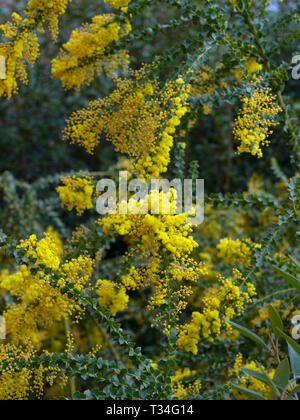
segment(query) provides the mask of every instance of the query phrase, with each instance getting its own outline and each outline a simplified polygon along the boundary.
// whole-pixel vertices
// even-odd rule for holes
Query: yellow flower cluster
[[[85,24],[73,31],[68,42],[64,44],[57,58],[52,61],[52,76],[56,79],[60,79],[63,85],[67,89],[74,88],[79,89],[82,84],[90,85],[96,73],[100,74],[102,71],[106,71],[111,77],[119,66],[126,70],[129,62],[129,57],[127,52],[123,51],[113,54],[105,54],[105,50],[110,43],[118,40],[123,36],[130,32],[131,28],[130,22],[125,22],[122,26],[120,22],[114,21],[114,14],[106,14],[93,17],[91,24]]]
[[[173,145],[176,129],[181,123],[181,119],[188,112],[187,103],[188,96],[190,89],[190,85],[185,83],[185,82],[182,78],[178,78],[175,82],[168,82],[161,93],[161,101],[159,105],[160,110],[160,114],[162,118],[160,124],[164,129],[158,135],[157,141],[153,143],[148,151],[148,155],[146,156],[139,157],[133,168],[142,178],[154,177],[155,178],[166,172],[170,159],[170,152]],[[163,105],[170,102],[170,107],[168,112],[163,110]],[[155,130],[159,130],[158,126]]]
[[[96,285],[97,289],[96,292],[99,297],[98,301],[100,305],[104,306],[114,316],[119,312],[123,311],[127,305],[129,298],[127,294],[126,295],[126,290],[124,286],[119,286],[113,282],[108,280],[99,280]]]
[[[249,375],[240,372],[241,368],[255,371],[261,374],[260,370],[254,361],[252,361],[245,363],[243,362],[243,358],[241,354],[238,354],[235,363],[234,367],[231,371],[231,375],[239,375],[239,380],[238,384],[243,387],[261,393],[266,399],[270,399],[270,386]],[[233,392],[236,397],[240,400],[247,400],[246,396],[234,390]],[[275,369],[267,369],[266,372],[271,379],[273,379],[275,374]]]
[[[186,213],[174,214],[176,205],[176,194],[175,190],[171,189],[170,193],[159,192],[154,190],[147,194],[144,199],[137,201],[133,198],[128,201],[128,214],[118,214],[119,205],[123,206],[124,202],[117,206],[116,214],[111,214],[104,218],[98,219],[98,224],[103,227],[104,233],[110,235],[128,235],[129,240],[133,243],[137,242],[141,239],[142,245],[137,244],[143,254],[148,253],[158,257],[161,249],[172,255],[174,259],[179,258],[186,254],[190,254],[194,248],[198,246],[192,237],[188,235],[192,230],[192,226],[186,222],[188,216]],[[165,202],[166,198],[170,200],[170,214],[143,214],[143,209],[153,207],[153,202],[159,211]],[[130,213],[133,207],[140,208],[142,214]]]
[[[63,204],[66,205],[68,210],[71,211],[74,207],[76,210],[78,215],[82,215],[85,210],[89,210],[93,208],[92,198],[94,189],[93,182],[92,178],[88,176],[74,176],[70,177],[64,177],[60,179],[64,186],[58,186],[57,191]]]
[[[46,230],[46,234],[50,237],[56,249],[58,256],[62,256],[64,251],[64,245],[61,239],[59,234],[55,231],[54,230],[52,226],[49,226]]]
[[[23,19],[16,13],[12,13],[12,21],[0,26],[0,29],[5,37],[11,40],[0,43],[0,55],[5,58],[5,78],[0,80],[0,96],[5,95],[9,98],[18,91],[18,80],[19,80],[26,84],[28,80],[27,77],[26,67],[28,63],[34,63],[39,55],[39,45],[37,35],[30,30],[29,24],[27,19]]]
[[[235,122],[234,135],[235,139],[241,143],[238,149],[238,154],[245,152],[250,153],[254,156],[257,155],[259,159],[263,156],[262,151],[262,146],[269,146],[270,142],[267,137],[274,132],[269,129],[278,125],[278,124],[275,120],[276,115],[281,111],[280,107],[276,105],[276,97],[274,96],[269,88],[256,88],[254,92],[250,98],[246,97],[242,98],[243,106]]]
[[[184,325],[179,335],[177,342],[178,347],[188,352],[191,352],[196,355],[198,352],[198,343],[200,339],[200,334],[202,323],[204,319],[204,316],[198,312],[193,312],[191,320],[189,323]]]
[[[5,78],[0,80],[0,96],[5,95],[9,98],[18,91],[18,80],[26,84],[28,82],[26,69],[27,65],[35,62],[39,54],[38,32],[43,32],[43,25],[47,21],[54,40],[57,35],[58,17],[65,12],[67,5],[71,0],[30,0],[25,11],[26,18],[23,19],[19,14],[13,12],[11,21],[7,22],[6,24],[0,25],[0,29],[8,42],[0,42],[0,55],[5,58]]]
[[[188,397],[188,396],[192,396],[199,393],[199,392],[201,388],[201,381],[197,380],[187,386],[184,385],[183,380],[184,380],[192,375],[196,374],[196,371],[192,371],[188,368],[183,368],[185,369],[177,369],[175,375],[171,377],[171,384],[173,395],[176,399],[181,400]]]
[[[261,245],[259,244],[252,243],[250,239],[246,239],[243,243],[240,239],[235,240],[228,238],[222,238],[217,246],[218,252],[218,257],[222,259],[227,263],[231,264],[236,262],[240,265],[242,265],[246,267],[250,265],[251,263],[252,252],[250,247],[244,242],[247,242],[250,246],[250,244],[257,248],[261,248]]]
[[[62,387],[66,385],[67,378],[63,375],[58,367],[48,367],[46,368],[41,365],[33,369],[18,368],[17,360],[22,358],[27,361],[36,355],[36,352],[29,348],[25,350],[22,349],[13,345],[7,344],[9,345],[0,345],[0,400],[28,400],[33,394],[36,398],[40,398],[43,396],[45,383],[52,386],[55,380],[60,377]]]
[[[256,294],[255,288],[251,283],[247,283],[244,290],[236,284],[236,279],[220,277],[220,284],[208,289],[202,300],[203,308],[202,312],[193,312],[191,321],[180,328],[177,343],[178,347],[188,352],[192,352],[195,356],[198,352],[198,343],[201,337],[209,339],[214,335],[219,337],[222,327],[225,331],[230,330],[230,326],[223,318],[230,320],[244,311],[246,304],[252,301],[252,297]]]
[[[166,301],[166,297],[176,301],[176,309],[173,314],[175,318],[185,309],[187,299],[192,293],[191,287],[186,285],[185,282],[195,283],[206,274],[206,267],[189,257],[194,248],[198,246],[190,234],[192,226],[187,223],[187,214],[175,214],[176,202],[176,192],[171,188],[170,195],[162,192],[152,191],[143,199],[134,203],[134,197],[128,201],[128,214],[118,214],[118,208],[115,214],[111,214],[97,221],[107,235],[121,235],[126,237],[130,247],[125,257],[125,264],[133,257],[137,264],[126,270],[126,273],[121,275],[121,280],[124,287],[129,290],[134,290],[144,287],[150,287],[153,293],[149,300],[147,309],[151,310],[162,306]],[[163,208],[166,194],[170,200],[170,214],[143,214],[130,213],[134,206],[141,210],[147,210],[154,203],[158,210]],[[177,285],[171,292],[168,285],[172,281]],[[155,318],[152,325],[156,325],[163,319]],[[163,328],[165,332],[169,331],[168,323]]]
[[[27,8],[25,12],[29,20],[29,23],[33,24],[34,22],[38,22],[42,23],[47,22],[48,24],[49,30],[54,40],[56,40],[58,31],[58,19],[60,15],[64,14],[68,5],[72,0],[30,0]]]
[[[112,7],[116,9],[121,9],[119,8],[125,7],[129,4],[131,0],[104,0],[105,2],[106,3],[107,3]]]
[[[117,89],[108,97],[91,102],[87,108],[73,113],[67,124],[64,133],[64,137],[72,142],[83,146],[91,154],[99,142],[102,135],[114,145],[116,151],[127,154],[133,162],[132,170],[145,179],[151,176],[156,178],[162,173],[166,172],[170,159],[170,152],[176,127],[180,125],[181,119],[187,111],[187,102],[189,87],[182,78],[168,82],[161,88],[157,79],[151,81],[147,80],[148,68],[144,67],[138,71],[132,71],[131,77],[127,79],[117,79]]]
[[[93,271],[93,260],[88,257],[80,256],[79,258],[68,261],[61,265],[59,272],[56,272],[59,278],[56,288],[51,285],[51,275],[46,274],[40,270],[34,275],[26,265],[20,265],[15,273],[1,278],[0,287],[8,292],[16,299],[16,303],[9,305],[3,315],[6,321],[7,334],[10,338],[12,343],[17,344],[21,343],[36,346],[40,345],[40,335],[41,329],[51,326],[56,321],[60,321],[63,317],[75,315],[79,316],[83,310],[80,305],[75,299],[61,293],[60,290],[67,284],[73,284],[79,292],[87,283],[91,278]],[[32,251],[34,257],[37,251]]]
[[[61,288],[62,288],[68,284],[72,284],[75,285],[77,291],[81,291],[87,285],[91,278],[93,273],[94,261],[93,259],[87,256],[82,255],[77,258],[72,259],[63,263],[60,268],[60,278],[56,285]],[[75,307],[71,308],[72,311]]]
[[[39,242],[36,236],[32,235],[26,240],[22,240],[18,246],[18,248],[21,248],[27,251],[27,256],[36,260],[36,264],[44,266],[53,270],[57,270],[59,268],[60,262],[61,247],[54,240],[52,234],[46,234]]]
[[[246,63],[244,67],[248,72],[251,77],[255,76],[255,74],[260,72],[262,70],[263,66],[256,61],[256,59],[252,59],[247,57],[243,57],[243,60],[246,60]],[[236,78],[239,83],[243,80],[244,76],[244,74],[243,69],[239,68],[235,68],[237,69],[232,69],[231,72],[235,74]]]
[[[0,271],[0,284],[2,280],[9,274],[9,270],[5,269],[1,270]],[[1,296],[1,291],[0,294]]]

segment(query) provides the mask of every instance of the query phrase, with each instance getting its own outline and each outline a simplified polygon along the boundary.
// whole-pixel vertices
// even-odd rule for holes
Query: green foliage
[[[180,369],[190,368],[190,374],[180,382],[186,392],[181,398],[200,400],[236,399],[265,400],[297,400],[300,396],[300,345],[291,336],[291,318],[300,310],[300,253],[299,249],[300,159],[299,124],[300,119],[300,83],[291,79],[291,59],[298,51],[300,8],[294,0],[280,2],[237,0],[237,8],[228,0],[132,0],[126,10],[117,12],[114,22],[132,22],[132,32],[110,44],[105,53],[113,54],[125,47],[129,51],[131,68],[139,69],[143,63],[155,63],[149,74],[164,83],[184,74],[193,85],[193,77],[203,70],[214,77],[205,84],[207,89],[190,98],[190,110],[183,118],[173,146],[167,176],[170,180],[176,178],[205,179],[206,214],[204,224],[193,229],[193,236],[199,245],[192,255],[196,262],[207,264],[209,274],[197,277],[187,310],[180,312],[176,323],[171,317],[179,302],[172,296],[167,296],[162,307],[169,321],[170,333],[165,335],[162,324],[154,325],[155,314],[148,311],[146,305],[151,295],[150,287],[129,291],[129,306],[114,317],[100,303],[95,291],[98,279],[120,282],[120,278],[136,265],[134,258],[128,258],[129,242],[127,237],[107,234],[94,223],[98,216],[95,209],[79,217],[63,208],[56,190],[61,178],[79,171],[99,177],[106,176],[118,181],[118,171],[123,168],[120,156],[103,137],[92,157],[77,146],[62,141],[61,133],[71,113],[86,106],[92,100],[110,95],[116,82],[105,72],[79,91],[64,91],[60,82],[51,78],[51,62],[57,55],[62,44],[68,40],[73,29],[95,16],[111,10],[103,1],[73,0],[60,23],[59,42],[54,45],[47,32],[40,34],[41,57],[35,67],[29,67],[29,84],[20,86],[20,93],[9,100],[0,98],[0,273],[13,272],[24,263],[34,276],[40,269],[17,244],[34,233],[40,239],[50,225],[64,243],[64,262],[85,255],[95,259],[95,270],[89,286],[80,291],[71,282],[61,287],[59,273],[43,267],[52,289],[73,300],[85,311],[82,319],[58,321],[47,332],[41,327],[41,342],[34,356],[15,358],[15,371],[56,368],[68,378],[68,386],[61,390],[47,386],[42,398],[85,400],[122,399],[177,399],[172,380]],[[179,349],[176,343],[181,329],[195,311],[203,311],[203,296],[218,284],[218,275],[231,279],[234,268],[240,271],[243,287],[248,281],[256,285],[257,297],[235,321],[222,319],[233,327],[229,333],[200,339],[196,354]],[[249,154],[236,155],[237,143],[233,136],[234,121],[241,106],[241,97],[252,94],[256,85],[271,87],[282,110],[270,144],[261,160]],[[235,238],[250,247],[249,265],[226,261],[219,256],[217,246],[222,238]],[[17,301],[17,297],[0,289],[0,314]],[[246,64],[249,57],[261,64],[260,79],[252,79]],[[0,8],[0,23],[7,21],[12,11],[6,1]],[[71,331],[77,344],[69,352],[66,337]],[[241,353],[245,361],[236,372],[233,368],[234,360]],[[78,60],[80,67],[100,60],[96,53],[88,61]],[[19,12],[23,10],[27,2],[19,1],[12,7]],[[161,271],[169,257],[167,253],[163,255]],[[197,381],[201,381],[201,388],[188,388]],[[9,363],[4,360],[0,381]],[[233,71],[240,71],[242,76],[239,82]],[[116,77],[123,74],[117,69]]]

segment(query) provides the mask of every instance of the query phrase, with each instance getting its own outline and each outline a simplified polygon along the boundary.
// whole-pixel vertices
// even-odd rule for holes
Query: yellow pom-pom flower
[[[269,88],[256,88],[250,99],[247,97],[242,98],[243,107],[238,116],[235,122],[234,134],[235,140],[239,142],[238,155],[245,152],[261,158],[263,155],[262,150],[262,146],[269,146],[270,142],[267,137],[274,132],[270,129],[277,126],[278,124],[275,120],[276,115],[281,111],[280,107],[276,105],[276,99]]]
[[[57,191],[61,199],[62,203],[67,206],[67,208],[70,212],[74,207],[76,210],[78,215],[82,215],[85,210],[89,210],[93,208],[92,197],[94,189],[92,178],[87,176],[73,176],[71,177],[65,177],[61,179],[63,186],[58,186]]]
[[[117,286],[114,282],[107,280],[99,280],[96,285],[99,304],[103,306],[110,311],[113,316],[114,316],[119,312],[123,311],[126,307],[128,303],[129,299],[128,295],[126,293],[126,289],[122,286]]]

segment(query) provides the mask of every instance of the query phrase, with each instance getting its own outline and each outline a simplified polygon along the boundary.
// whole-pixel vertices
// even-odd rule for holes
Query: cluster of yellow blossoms
[[[47,236],[51,237],[52,243],[55,244],[51,246],[55,246],[56,251],[57,255],[62,256],[64,251],[64,245],[58,232],[56,232],[52,226],[48,226],[46,230],[46,232]]]
[[[47,22],[49,30],[52,35],[53,39],[56,40],[58,31],[58,17],[63,14],[64,14],[68,5],[72,0],[30,0],[26,9],[25,13],[29,19],[29,24],[42,23]]]
[[[59,254],[60,250],[57,246],[53,239],[52,235],[46,235],[38,242],[36,235],[31,235],[27,240],[21,241],[18,247],[23,249],[27,251],[27,256],[34,259],[36,264],[44,266],[53,270],[57,270],[59,268],[60,262]]]
[[[104,69],[111,77],[119,66],[126,70],[129,62],[127,51],[121,51],[114,54],[106,54],[105,52],[108,45],[113,41],[117,41],[132,29],[128,21],[123,24],[114,20],[114,14],[104,14],[92,18],[92,23],[83,25],[73,31],[68,42],[64,44],[57,58],[52,61],[52,76],[57,79],[60,79],[63,85],[67,89],[75,88],[79,89],[82,84],[91,84],[95,73],[101,73]]]
[[[243,58],[246,62],[246,63],[244,67],[248,72],[249,75],[253,77],[262,70],[263,66],[256,61],[256,59],[249,58],[244,56]],[[240,68],[236,68],[231,70],[235,75],[237,80],[239,83],[243,80],[244,76],[244,70]]]
[[[96,284],[96,288],[97,288],[96,292],[99,297],[98,300],[100,305],[104,306],[110,313],[114,316],[119,312],[123,311],[127,305],[129,298],[127,294],[126,295],[126,290],[124,286],[119,286],[112,281],[106,280],[99,280]]]
[[[129,251],[125,258],[126,263],[133,256],[136,262],[125,274],[121,275],[121,282],[126,289],[133,290],[143,287],[151,287],[153,292],[149,302],[148,309],[158,308],[165,303],[167,297],[176,299],[177,304],[176,315],[180,314],[186,305],[186,299],[192,292],[190,286],[186,286],[184,282],[197,282],[200,277],[206,274],[206,268],[202,263],[198,263],[189,257],[193,250],[198,245],[190,234],[192,226],[187,223],[187,214],[175,214],[176,202],[176,193],[172,188],[168,196],[171,214],[144,214],[143,211],[139,214],[129,212],[134,206],[141,210],[146,209],[155,203],[158,209],[162,209],[166,193],[152,190],[146,197],[133,205],[134,197],[128,201],[128,214],[118,214],[118,210],[104,218],[99,219],[98,224],[102,227],[105,234],[126,236],[130,246]],[[168,284],[171,279],[175,280],[179,290],[169,291]],[[119,205],[124,206],[124,202]]]
[[[116,9],[119,9],[125,7],[129,4],[131,0],[104,0],[105,2],[106,3],[107,3],[112,7]]]
[[[18,91],[18,80],[26,84],[28,82],[26,69],[27,65],[35,62],[39,54],[38,32],[43,32],[43,25],[48,22],[49,29],[54,39],[56,39],[58,22],[58,17],[65,12],[67,5],[71,0],[30,0],[25,11],[26,19],[15,13],[12,14],[12,20],[0,26],[3,35],[9,41],[0,43],[0,56],[5,57],[5,78],[0,80],[0,96],[5,95],[9,98]]]
[[[5,78],[0,80],[0,96],[5,95],[10,98],[12,94],[17,92],[18,88],[17,80],[21,80],[24,84],[28,82],[26,68],[27,64],[35,62],[39,53],[38,36],[26,27],[29,25],[26,19],[23,20],[17,13],[12,13],[12,21],[0,26],[0,29],[3,33],[5,37],[10,39],[10,42],[0,43],[0,55],[5,58]]]
[[[131,198],[128,203],[128,212],[125,214],[118,214],[119,207],[124,205],[124,203],[118,204],[117,211],[107,217],[98,220],[98,224],[103,227],[104,233],[112,235],[127,235],[131,243],[135,243],[136,249],[139,249],[144,256],[149,255],[156,256],[161,249],[170,254],[176,259],[181,257],[186,254],[190,254],[194,248],[198,246],[192,237],[187,235],[192,231],[192,226],[186,222],[188,215],[185,213],[175,214],[176,206],[176,191],[172,188],[168,194],[161,191],[153,190],[142,199],[137,202],[135,198]],[[157,209],[161,210],[165,205],[169,199],[170,207],[170,214],[160,214],[159,210],[157,214],[144,214],[143,209],[153,209],[157,204]],[[130,212],[133,207],[141,209],[141,213]]]
[[[50,366],[46,368],[41,365],[32,369],[23,368],[19,368],[18,364],[18,360],[22,359],[27,361],[36,355],[35,351],[31,349],[24,350],[12,345],[9,344],[5,345],[0,345],[0,369],[1,373],[0,380],[0,400],[27,400],[32,394],[36,396],[36,398],[41,398],[44,392],[45,382],[49,385],[52,386],[55,380],[60,377],[61,387],[65,386],[68,380],[58,367],[52,367]]]
[[[61,178],[63,185],[58,187],[57,191],[63,204],[67,206],[68,211],[70,211],[75,207],[78,215],[82,215],[85,210],[89,210],[93,208],[92,198],[94,189],[93,182],[92,178],[88,176],[73,176],[71,177],[65,177]]]
[[[261,245],[259,244],[252,243],[250,239],[246,239],[243,243],[240,239],[235,240],[228,238],[222,238],[217,246],[218,252],[218,257],[222,259],[227,263],[231,264],[236,262],[240,265],[247,267],[251,264],[252,250],[247,244],[254,246],[256,248],[261,248]]]
[[[259,159],[263,156],[262,151],[262,146],[269,146],[270,142],[267,137],[274,132],[270,130],[271,127],[275,127],[279,124],[275,120],[276,115],[281,111],[280,107],[276,105],[276,98],[272,93],[270,88],[256,88],[254,92],[250,98],[246,97],[242,98],[243,106],[235,122],[234,135],[236,140],[241,143],[238,149],[238,153],[240,154],[244,152],[250,153],[254,156],[257,155]]]
[[[170,152],[174,142],[173,136],[176,132],[176,128],[181,124],[181,119],[188,112],[187,101],[190,89],[190,85],[185,82],[183,78],[179,78],[175,81],[169,82],[165,85],[163,90],[159,93],[160,97],[157,110],[160,116],[160,120],[159,124],[162,129],[159,133],[154,133],[154,137],[156,140],[152,144],[148,151],[147,156],[140,151],[139,156],[133,168],[142,178],[155,177],[159,177],[161,173],[165,173],[170,162]],[[169,110],[164,110],[165,104],[169,104]],[[156,131],[160,130],[158,125]]]
[[[183,399],[193,395],[198,394],[201,389],[201,381],[197,380],[187,386],[184,385],[183,381],[192,375],[196,374],[196,371],[191,371],[188,367],[183,369],[177,369],[175,375],[171,377],[171,384],[173,396],[179,400],[183,400]]]
[[[196,355],[198,352],[198,343],[201,337],[209,339],[213,336],[220,336],[222,327],[225,331],[230,330],[230,326],[223,318],[230,320],[244,311],[246,304],[251,302],[256,293],[255,288],[251,283],[247,283],[244,288],[237,285],[237,278],[241,275],[236,271],[233,279],[220,277],[219,280],[220,284],[207,290],[202,300],[203,308],[202,312],[193,312],[191,321],[179,328],[179,333],[177,343],[178,347]]]
[[[63,136],[73,143],[77,143],[85,147],[88,152],[92,153],[102,137],[113,143],[116,151],[126,154],[133,162],[132,170],[142,177],[147,178],[152,176],[156,178],[162,173],[166,172],[170,159],[170,153],[173,143],[173,137],[176,127],[180,125],[181,119],[187,111],[187,102],[189,87],[182,78],[168,82],[161,89],[157,78],[151,81],[147,78],[148,68],[144,67],[138,71],[133,71],[130,78],[117,80],[117,88],[108,97],[91,102],[87,108],[73,113],[68,122]]]
[[[55,246],[48,235],[38,242],[33,234],[28,240],[21,242],[20,247],[26,251],[28,259],[32,258],[36,260],[35,264],[40,265],[39,269],[33,272],[27,265],[20,265],[15,273],[1,276],[0,288],[11,294],[15,298],[16,303],[9,305],[3,315],[6,321],[7,334],[13,344],[24,344],[34,346],[40,346],[41,328],[46,328],[52,325],[55,321],[59,321],[66,317],[75,315],[79,317],[83,310],[75,298],[62,294],[60,290],[65,286],[71,284],[79,291],[86,286],[92,275],[94,262],[90,257],[82,256],[60,264],[60,248]],[[52,286],[52,276],[45,271],[42,267],[55,271],[57,280],[55,280],[57,287]]]
[[[245,363],[243,362],[243,358],[241,354],[238,354],[233,368],[230,372],[232,376],[237,375],[239,376],[239,380],[238,384],[243,387],[261,393],[266,399],[270,399],[270,386],[255,378],[240,371],[241,368],[255,371],[261,374],[260,370],[254,361],[252,361]],[[234,395],[240,400],[246,400],[247,398],[245,395],[235,390],[233,390]],[[273,379],[275,374],[275,369],[268,369],[266,372],[271,379]]]

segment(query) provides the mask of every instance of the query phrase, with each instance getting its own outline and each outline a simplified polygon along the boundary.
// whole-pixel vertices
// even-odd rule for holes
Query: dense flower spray
[[[192,226],[187,223],[187,213],[175,214],[176,202],[176,191],[172,189],[169,194],[152,190],[144,199],[137,201],[133,198],[127,203],[128,209],[128,214],[110,214],[106,217],[99,219],[97,223],[102,227],[105,234],[110,235],[125,235],[130,245],[130,248],[124,260],[125,273],[121,274],[121,284],[128,290],[135,290],[145,287],[151,287],[152,292],[148,304],[148,310],[158,309],[164,305],[167,299],[172,299],[177,302],[173,315],[176,319],[186,307],[188,298],[192,293],[191,284],[197,283],[198,279],[206,274],[206,267],[189,256],[198,245],[191,236]],[[162,210],[166,199],[170,202],[170,214],[145,214],[144,210],[153,205]],[[168,326],[160,313],[154,320],[153,325],[163,325],[164,331],[168,334]],[[128,263],[134,259],[137,263],[128,269]],[[174,283],[173,289],[169,287],[170,282]],[[120,203],[123,207],[126,203]]]
[[[127,304],[129,300],[125,287],[114,284],[114,282],[107,280],[99,280],[96,285],[97,291],[96,293],[99,297],[99,304],[103,306],[110,311],[114,317],[118,312],[123,311]]]
[[[132,0],[105,0],[105,3],[107,3],[112,7],[116,9],[123,8],[121,7],[126,7],[130,2]]]
[[[0,288],[7,291],[16,299],[16,303],[9,305],[4,314],[6,320],[7,332],[11,337],[11,342],[17,345],[21,343],[32,346],[39,346],[40,328],[46,328],[65,317],[74,315],[78,318],[82,312],[82,308],[75,299],[71,298],[67,295],[63,295],[60,291],[66,284],[72,284],[79,292],[86,286],[92,275],[94,262],[90,257],[83,256],[60,263],[61,249],[49,234],[38,241],[35,235],[20,243],[18,250],[25,253],[27,259],[39,268],[34,272],[25,264],[18,266],[16,272],[1,276]],[[53,279],[54,272],[56,280]]]
[[[7,42],[0,42],[0,55],[5,57],[6,65],[6,78],[0,81],[0,98],[3,94],[9,98],[18,91],[18,80],[27,84],[27,65],[33,63],[37,60],[39,53],[39,48],[38,33],[44,32],[44,26],[47,24],[54,40],[56,40],[58,31],[58,17],[65,12],[68,4],[72,0],[30,0],[25,11],[26,18],[23,18],[16,13],[12,13],[12,20],[0,26],[0,30],[5,38],[7,38]]]
[[[198,343],[201,338],[210,339],[214,336],[220,335],[222,329],[226,330],[230,329],[230,325],[223,318],[230,320],[239,315],[245,310],[245,305],[251,302],[253,297],[256,293],[255,288],[252,283],[248,283],[244,286],[238,284],[243,282],[240,274],[236,269],[232,278],[219,277],[219,285],[208,289],[205,294],[202,301],[203,308],[202,312],[193,312],[191,321],[179,328],[179,334],[177,342],[178,346],[186,351],[194,354],[198,354]]]
[[[46,236],[38,242],[36,235],[31,235],[29,239],[20,242],[19,248],[23,249],[27,251],[27,256],[34,259],[37,265],[42,265],[53,270],[57,270],[60,264],[59,253],[60,251],[50,234]]]
[[[89,210],[93,207],[92,198],[93,193],[94,189],[92,178],[88,176],[73,176],[69,177],[65,177],[61,178],[63,185],[56,188],[58,193],[59,193],[62,203],[68,207],[66,208],[70,211],[75,207],[78,215],[81,215],[85,210]]]
[[[262,245],[252,243],[250,239],[245,239],[244,243],[240,239],[235,240],[228,238],[222,238],[217,246],[218,252],[218,257],[222,259],[227,263],[232,263],[237,262],[237,263],[246,267],[251,264],[252,251],[250,245],[260,249]]]
[[[16,13],[14,13],[10,22],[0,26],[0,29],[6,38],[10,39],[8,42],[0,43],[0,55],[5,57],[6,63],[6,74],[5,79],[0,80],[0,96],[5,95],[10,98],[12,94],[16,93],[18,89],[18,80],[20,80],[24,83],[27,83],[27,77],[26,66],[30,63],[36,62],[39,52],[38,36],[30,30],[28,20],[24,19]]]
[[[0,400],[28,400],[33,394],[37,398],[42,398],[46,385],[51,386],[53,385],[55,380],[59,378],[61,388],[65,387],[68,379],[57,366],[53,366],[45,367],[41,364],[28,370],[25,366],[21,368],[18,365],[18,360],[29,361],[38,353],[30,347],[23,348],[8,344],[6,345],[0,344],[0,369],[1,373],[0,380]]]
[[[67,89],[75,88],[79,89],[82,84],[90,84],[94,78],[95,73],[100,73],[104,71],[109,75],[113,76],[115,70],[119,67],[126,71],[129,61],[129,57],[127,51],[120,51],[113,54],[106,53],[106,48],[110,43],[119,39],[130,31],[131,27],[127,20],[124,25],[115,20],[113,14],[104,14],[92,18],[92,23],[84,25],[73,31],[68,42],[64,44],[57,58],[52,61],[52,76],[57,79],[60,79],[63,85]]]
[[[240,83],[244,78],[244,71],[245,69],[248,73],[249,77],[253,79],[257,77],[256,75],[262,70],[263,66],[259,63],[258,63],[256,59],[252,58],[249,58],[244,56],[243,58],[246,62],[244,67],[242,68],[236,68],[231,70],[235,75],[238,82]]]
[[[188,368],[183,368],[185,369],[177,369],[175,375],[171,377],[171,383],[173,394],[174,397],[180,400],[181,400],[188,397],[188,396],[196,394],[200,392],[201,386],[201,381],[197,380],[191,383],[187,386],[183,382],[192,375],[196,374],[196,371],[192,371]]]
[[[26,9],[25,13],[29,19],[29,24],[33,24],[37,22],[41,24],[46,23],[52,36],[55,41],[58,33],[58,17],[63,14],[64,14],[68,5],[72,0],[30,0]]]
[[[243,362],[242,354],[239,353],[236,357],[235,363],[233,369],[230,370],[231,375],[234,375],[238,377],[238,382],[239,386],[241,386],[262,394],[266,399],[270,398],[270,390],[269,386],[265,383],[259,380],[254,377],[241,372],[241,368],[250,370],[258,373],[259,374],[261,373],[261,369],[256,365],[255,361]],[[246,396],[235,390],[234,393],[235,397],[239,400],[247,400]],[[275,374],[275,369],[267,368],[266,371],[269,376],[273,381]]]
[[[113,143],[116,151],[129,155],[133,162],[133,170],[142,178],[157,177],[162,173],[166,172],[170,159],[170,153],[173,143],[173,136],[183,117],[188,110],[187,105],[189,86],[182,78],[167,83],[161,88],[157,79],[149,80],[147,67],[137,71],[132,71],[132,77],[117,80],[117,88],[108,97],[91,102],[87,108],[74,113],[68,121],[64,136],[72,142],[83,146],[91,154],[102,137]]]
[[[227,193],[246,184],[254,161],[246,164],[245,172],[232,167],[232,109],[239,96],[242,105],[233,130],[239,153],[249,153],[260,158],[282,109],[283,139],[298,151],[297,122],[292,100],[285,104],[287,62],[278,63],[276,51],[289,52],[297,33],[280,36],[297,18],[293,11],[282,17],[278,11],[272,10],[272,26],[267,20],[269,2],[252,2],[240,0],[222,0],[222,8],[215,2],[172,1],[160,2],[140,0],[106,0],[96,5],[113,12],[95,16],[74,30],[72,19],[80,9],[81,0],[77,0],[65,23],[73,27],[52,64],[52,75],[66,89],[84,89],[82,93],[69,94],[56,110],[72,106],[74,100],[84,102],[100,88],[102,96],[71,115],[63,137],[93,153],[102,141],[107,140],[122,157],[116,165],[104,150],[104,167],[88,175],[63,176],[56,190],[64,207],[80,216],[92,207],[98,193],[94,187],[94,177],[123,169],[144,180],[159,178],[166,173],[174,178],[199,178],[199,173],[208,173],[211,183],[225,179],[221,194],[208,194],[205,222],[200,227],[189,224],[190,210],[176,212],[176,192],[147,191],[142,199],[140,192],[117,204],[117,209],[100,218],[92,211],[79,220],[57,209],[57,200],[52,187],[59,177],[55,175],[40,179],[31,185],[8,174],[0,174],[1,199],[0,262],[0,399],[40,399],[65,397],[69,399],[188,399],[297,398],[297,344],[290,339],[285,340],[291,347],[286,359],[279,329],[287,328],[294,315],[298,315],[295,289],[300,274],[296,244],[300,187],[297,168],[292,179],[293,166],[281,169],[279,163],[272,159],[272,170],[281,182],[274,185],[262,175],[253,175],[243,195]],[[28,78],[28,66],[35,63],[39,55],[40,37],[48,51],[48,39],[41,35],[48,27],[53,41],[58,39],[58,20],[72,0],[26,0],[27,7],[21,15],[14,13],[9,21],[1,26],[1,53],[0,96],[11,97]],[[22,105],[30,98],[31,87],[19,101],[3,101],[3,109],[18,108],[17,130],[26,139]],[[154,65],[141,64],[143,59],[149,62],[158,53]],[[232,319],[246,327],[233,329]],[[289,165],[288,155],[282,153],[282,163]],[[129,50],[132,56],[133,71],[129,70]],[[234,359],[240,348],[245,352],[245,362],[240,354]],[[61,229],[63,240],[50,224]],[[150,14],[160,11],[159,22]],[[94,89],[85,88],[96,78]],[[40,100],[40,88],[33,97]],[[293,288],[283,285],[286,278]],[[290,162],[297,164],[294,152]],[[259,365],[254,358],[266,360]],[[253,282],[257,282],[258,300]],[[271,37],[270,27],[278,40]],[[284,141],[277,145],[284,149]]]
[[[263,155],[262,150],[262,146],[269,146],[270,142],[268,138],[273,132],[270,128],[278,126],[278,124],[275,120],[276,115],[281,111],[280,107],[276,105],[276,98],[272,93],[270,88],[256,88],[250,99],[246,96],[242,99],[243,107],[238,116],[235,123],[234,134],[235,139],[240,143],[238,150],[238,154],[245,152],[250,153],[254,156],[257,155],[260,159]]]

